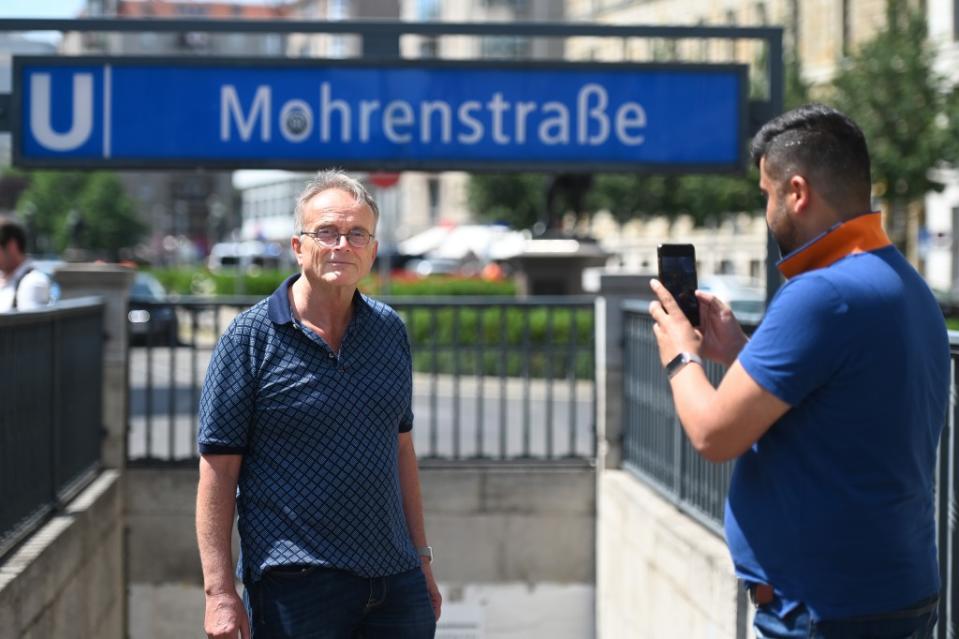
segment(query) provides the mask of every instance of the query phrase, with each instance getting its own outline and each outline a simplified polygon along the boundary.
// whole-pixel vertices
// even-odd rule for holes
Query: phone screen
[[[695,255],[693,245],[661,245],[658,250],[659,266],[659,280],[670,292],[676,300],[685,315],[693,326],[699,326],[700,322],[698,303],[695,295],[695,291],[698,285],[697,280]]]

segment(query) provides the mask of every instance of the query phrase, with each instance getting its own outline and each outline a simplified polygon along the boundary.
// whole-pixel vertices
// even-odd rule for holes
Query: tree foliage
[[[693,175],[674,176],[617,174],[598,176],[589,200],[591,210],[607,210],[621,223],[637,217],[689,215],[700,225],[713,221],[727,213],[756,210],[759,206],[757,183],[751,171],[747,177],[733,176]]]
[[[480,219],[489,222],[500,222],[518,229],[530,228],[544,217],[546,202],[547,176],[541,174],[523,173],[514,174],[482,174],[472,176],[469,182],[468,199],[471,208],[476,211]]]
[[[688,214],[700,225],[715,221],[730,213],[761,210],[762,206],[759,196],[757,171],[751,166],[745,175],[660,175],[633,173],[596,175],[586,201],[587,211],[608,210],[620,224],[632,219],[663,215],[672,218]],[[470,180],[469,203],[482,219],[505,222],[516,228],[528,228],[545,217],[545,193],[549,183],[548,176],[530,174],[475,175]],[[784,108],[790,109],[809,101],[809,88],[802,80],[798,61],[794,52],[787,52],[784,62]],[[755,96],[765,91],[765,81],[753,81],[749,87]],[[756,62],[756,68],[764,68],[767,62],[761,56]]]
[[[122,185],[114,174],[102,172],[70,172],[38,171],[28,174],[29,186],[21,195],[17,202],[17,210],[34,236],[35,245],[40,251],[61,253],[68,247],[84,250],[90,254],[115,260],[119,258],[123,250],[135,246],[146,233],[146,226],[139,218],[134,203],[126,194]]]
[[[890,211],[889,232],[901,247],[910,242],[905,233],[905,205],[919,200],[930,190],[941,190],[942,186],[929,171],[944,163],[954,164],[959,157],[956,132],[959,115],[955,91],[947,90],[945,82],[933,69],[934,52],[928,40],[924,16],[904,0],[886,0],[886,27],[850,58],[833,82],[835,105],[855,120],[861,127],[869,143],[875,196],[888,202]]]

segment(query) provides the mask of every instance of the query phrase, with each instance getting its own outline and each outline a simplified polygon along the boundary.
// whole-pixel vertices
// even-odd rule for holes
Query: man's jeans
[[[261,579],[247,586],[245,599],[250,617],[253,639],[433,639],[436,623],[423,572],[419,568],[387,577],[363,578],[344,571],[317,567],[268,570]]]
[[[843,620],[813,622],[805,606],[800,606],[781,619],[761,605],[757,608],[754,623],[757,639],[931,639],[937,619],[937,598],[932,598],[918,603],[910,608],[890,613]]]

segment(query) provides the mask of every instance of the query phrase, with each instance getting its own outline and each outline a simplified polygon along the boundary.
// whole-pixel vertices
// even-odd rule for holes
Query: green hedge
[[[154,268],[149,270],[171,294],[186,295],[243,295],[266,296],[273,292],[291,272],[287,270],[264,270],[247,272],[239,275],[236,271],[226,270],[213,272],[205,268],[193,267],[171,267],[167,268]],[[398,297],[425,296],[514,296],[516,292],[515,282],[509,281],[490,282],[477,278],[460,278],[444,276],[436,276],[419,279],[392,279],[389,295]],[[369,295],[380,295],[381,289],[377,275],[370,275],[361,282],[360,289]]]
[[[528,373],[534,377],[567,377],[572,366],[577,378],[588,379],[594,375],[593,352],[594,321],[592,309],[548,308],[494,307],[484,310],[472,308],[444,308],[434,311],[426,308],[406,309],[400,306],[399,311],[409,329],[414,353],[414,369],[419,372],[451,373],[519,376]]]
[[[516,290],[513,281],[491,282],[479,279],[436,276],[421,279],[392,281],[390,294],[409,328],[414,352],[414,367],[417,372],[435,372],[443,374],[523,376],[565,378],[573,371],[578,379],[590,379],[594,375],[593,352],[593,310],[584,309],[535,307],[531,308],[496,306],[485,309],[445,307],[434,310],[427,308],[404,309],[404,302],[415,304],[415,297],[448,296],[514,296]],[[170,293],[185,295],[237,295],[268,296],[289,275],[289,271],[262,271],[243,274],[241,290],[235,270],[212,272],[204,268],[179,267],[150,269]],[[379,295],[378,280],[372,275],[361,283],[360,289],[371,295]],[[570,337],[575,330],[575,349]]]
[[[426,278],[410,279],[395,279],[391,281],[389,296],[394,297],[421,296],[507,296],[511,297],[516,295],[516,285],[512,280],[496,281],[488,281],[478,278],[472,278],[441,276],[431,276]],[[360,287],[363,291],[373,295],[379,294],[378,280],[371,277],[364,281]]]

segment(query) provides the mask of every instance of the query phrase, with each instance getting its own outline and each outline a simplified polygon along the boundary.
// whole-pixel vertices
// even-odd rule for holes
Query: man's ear
[[[788,201],[791,205],[791,209],[797,213],[801,214],[805,213],[811,203],[812,196],[809,183],[804,176],[797,174],[792,176],[788,181],[787,197]]]
[[[298,264],[302,266],[301,257],[302,246],[301,237],[297,235],[292,237],[290,241],[291,243],[291,248]]]

